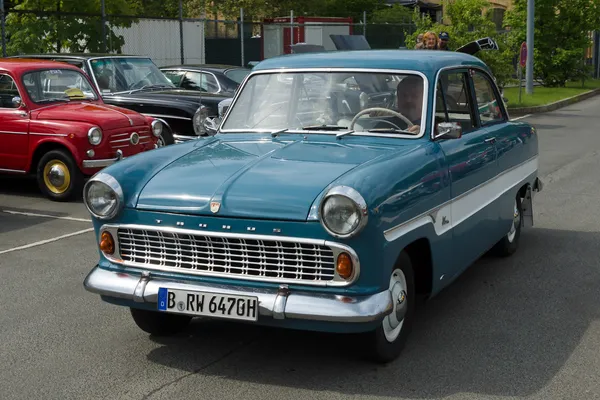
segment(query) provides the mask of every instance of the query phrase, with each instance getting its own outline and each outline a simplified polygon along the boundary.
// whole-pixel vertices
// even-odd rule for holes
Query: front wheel
[[[392,295],[393,309],[391,313],[385,317],[380,326],[375,330],[366,334],[367,353],[367,357],[376,362],[385,363],[392,361],[398,357],[404,348],[407,339],[411,330],[414,316],[415,302],[415,293],[414,274],[411,260],[406,252],[401,252],[398,263],[390,276],[389,289]]]
[[[175,142],[174,138],[171,132],[167,129],[163,129],[163,130],[157,141],[157,145],[159,148],[165,146],[174,144]]]
[[[139,328],[148,333],[155,336],[168,336],[176,334],[184,330],[188,325],[192,318],[188,316],[181,315],[177,315],[155,311],[146,310],[134,308],[129,308],[134,321]]]
[[[61,150],[52,150],[43,155],[38,163],[36,170],[37,181],[41,191],[50,199],[56,201],[67,201],[72,199],[79,195],[82,191],[84,178],[74,159],[68,151],[60,149]]]

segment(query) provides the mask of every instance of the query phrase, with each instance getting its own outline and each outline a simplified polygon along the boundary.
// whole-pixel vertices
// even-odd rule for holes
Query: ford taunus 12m
[[[163,126],[161,122],[151,117],[146,117],[134,111],[105,104],[85,73],[78,68],[64,63],[49,61],[13,59],[0,59],[0,173],[23,174],[34,174],[43,193],[52,200],[65,201],[81,195],[85,177],[91,176],[103,168],[129,156],[156,148]]]
[[[111,303],[128,307],[138,327],[151,334],[171,334],[184,328],[194,316],[225,318],[242,322],[298,329],[360,333],[372,358],[386,362],[399,356],[411,327],[417,295],[435,296],[483,254],[491,250],[503,256],[515,253],[525,221],[532,223],[532,193],[542,188],[538,178],[538,139],[534,128],[524,122],[511,122],[488,67],[478,59],[466,54],[430,51],[372,50],[286,56],[262,61],[244,81],[215,136],[139,155],[100,172],[84,188],[86,206],[92,214],[101,259],[84,281],[85,288]]]

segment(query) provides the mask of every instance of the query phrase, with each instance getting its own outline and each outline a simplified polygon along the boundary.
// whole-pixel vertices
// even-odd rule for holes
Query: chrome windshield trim
[[[240,95],[243,91],[249,79],[256,75],[266,74],[295,73],[302,73],[319,72],[323,73],[346,72],[373,73],[390,74],[411,74],[420,76],[424,80],[422,109],[421,118],[421,127],[418,135],[410,135],[394,133],[387,134],[364,132],[353,132],[351,136],[368,136],[392,138],[401,138],[418,139],[423,137],[427,131],[426,126],[428,121],[427,116],[428,112],[429,86],[429,81],[426,75],[420,71],[415,70],[397,69],[361,68],[339,67],[307,67],[305,68],[293,68],[287,69],[281,68],[277,68],[255,71],[250,72],[241,83],[233,98],[232,102],[228,108],[226,113],[218,130],[218,133],[235,133],[244,132],[255,133],[250,130],[232,129],[221,129],[220,127],[225,125],[231,111],[234,107]],[[303,133],[335,135],[339,135],[340,131],[303,131]]]
[[[262,282],[283,283],[324,287],[346,287],[354,284],[360,275],[360,261],[356,252],[350,247],[343,244],[322,239],[317,239],[298,237],[241,233],[208,231],[161,226],[134,224],[109,224],[101,225],[99,232],[107,231],[111,233],[115,239],[115,251],[114,255],[103,254],[106,259],[115,264],[136,268],[176,273],[184,275],[191,275]],[[327,281],[311,281],[287,278],[230,274],[223,272],[214,272],[176,267],[160,266],[150,264],[125,261],[121,259],[118,229],[133,229],[164,232],[176,234],[205,236],[210,237],[293,243],[309,244],[329,247],[333,252],[334,266],[339,255],[344,252],[351,256],[354,268],[354,273],[348,281],[340,277],[334,267],[335,275],[333,280]]]

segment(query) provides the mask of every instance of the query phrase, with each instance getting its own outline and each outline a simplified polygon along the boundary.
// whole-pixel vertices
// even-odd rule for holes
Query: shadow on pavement
[[[500,259],[485,257],[476,263],[448,288],[421,308],[405,350],[399,359],[385,366],[367,363],[356,356],[360,344],[353,335],[336,335],[265,328],[222,322],[197,321],[181,336],[159,340],[162,345],[146,356],[153,362],[189,372],[236,381],[315,391],[331,391],[347,395],[355,394],[418,398],[437,398],[459,393],[506,396],[528,396],[542,389],[561,369],[579,343],[591,322],[600,316],[597,303],[600,280],[599,260],[589,250],[598,248],[600,233],[576,232],[533,228],[522,233],[520,250],[512,258]],[[204,354],[215,346],[222,346],[226,356],[219,360],[207,360]]]

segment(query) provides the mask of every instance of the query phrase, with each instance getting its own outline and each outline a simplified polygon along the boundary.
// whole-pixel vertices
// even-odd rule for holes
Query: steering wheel
[[[390,109],[384,108],[374,107],[372,108],[368,108],[361,111],[355,115],[350,124],[349,130],[353,130],[354,125],[359,117],[368,113],[376,111],[383,112],[387,112],[392,114],[398,117],[408,124],[408,128],[415,125],[406,117],[402,114],[396,111]],[[397,129],[401,130],[400,128],[396,126]],[[394,126],[396,124],[390,123]]]

